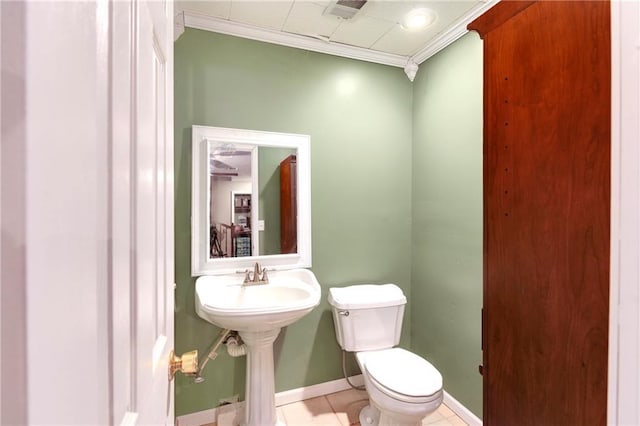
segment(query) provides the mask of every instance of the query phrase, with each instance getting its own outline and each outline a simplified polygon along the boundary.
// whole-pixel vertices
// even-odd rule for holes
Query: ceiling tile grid
[[[331,37],[331,41],[333,41],[360,47],[369,48],[389,31],[396,23],[362,14],[355,17],[349,20],[344,20]]]
[[[284,31],[297,34],[328,39],[336,30],[341,24],[343,20],[335,16],[327,15],[322,15],[328,4],[305,1],[296,1],[293,5],[282,29]]]
[[[282,29],[289,15],[289,12],[294,2],[293,0],[265,1],[237,1],[231,1],[231,7],[229,20],[269,29],[278,30]]]
[[[347,19],[327,14],[327,9],[338,0],[176,0],[176,12],[184,11],[203,17],[212,17],[231,24],[248,25],[256,28],[283,34],[293,34],[340,45],[345,45],[408,58],[418,54],[453,27],[459,24],[461,19],[483,8],[488,8],[498,0],[368,0],[353,18]],[[419,30],[407,30],[400,24],[408,12],[416,8],[429,8],[437,13],[437,20],[429,27]]]

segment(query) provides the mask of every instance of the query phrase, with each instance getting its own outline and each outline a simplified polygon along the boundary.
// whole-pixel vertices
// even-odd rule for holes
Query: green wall
[[[311,135],[311,153],[313,270],[323,289],[321,305],[305,317],[282,332],[275,345],[276,390],[281,391],[341,378],[341,353],[335,339],[331,314],[326,300],[328,287],[367,282],[377,283],[396,282],[411,300],[411,214],[412,86],[401,69],[191,29],[187,29],[175,44],[175,189],[176,307],[175,324],[177,353],[197,348],[203,355],[219,331],[196,316],[194,306],[194,279],[190,274],[190,245],[191,125],[196,124],[304,134]],[[176,381],[176,416],[216,407],[220,399],[244,392],[245,358],[232,359],[222,349],[217,359],[208,363],[203,375],[206,382],[197,384],[179,374]],[[411,321],[406,320],[401,345],[410,347]],[[410,319],[412,308],[408,306],[405,316]]]
[[[414,351],[430,360],[443,373],[445,389],[480,418],[482,411],[482,381],[477,369],[482,360],[481,344],[482,269],[482,42],[476,33],[470,33],[422,64],[414,82],[412,180],[412,281],[411,314],[412,346]]]

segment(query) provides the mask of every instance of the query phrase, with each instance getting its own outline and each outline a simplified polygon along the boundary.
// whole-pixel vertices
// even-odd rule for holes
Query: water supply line
[[[349,385],[354,389],[359,390],[365,390],[365,386],[364,385],[360,386],[357,386],[352,383],[349,378],[346,372],[346,351],[342,349],[342,368],[344,377]]]
[[[201,373],[207,364],[210,359],[212,360],[216,358],[218,354],[216,351],[218,348],[232,331],[233,330],[227,329],[222,329],[219,334],[218,339],[214,342],[207,355],[199,365],[198,370],[196,373],[194,380],[195,383],[202,383],[205,379],[201,375]]]
[[[227,347],[228,354],[233,357],[237,357],[246,355],[247,350],[245,345],[236,331],[233,331],[229,329],[222,329],[219,334],[217,340],[213,343],[206,356],[199,365],[194,378],[194,383],[201,383],[205,381],[201,374],[209,360],[213,360],[217,357],[218,353],[216,352],[220,345],[224,343]]]

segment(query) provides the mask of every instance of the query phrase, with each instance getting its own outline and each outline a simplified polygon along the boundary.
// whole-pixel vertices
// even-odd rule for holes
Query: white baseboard
[[[443,400],[444,404],[448,406],[452,411],[466,423],[470,426],[482,426],[483,423],[481,419],[479,418],[462,404],[453,397],[448,392],[444,391],[444,396]]]
[[[175,426],[198,426],[211,423],[216,423],[217,421],[218,412],[220,407],[214,408],[196,412],[176,417],[175,420]]]
[[[244,402],[238,402],[211,409],[201,411],[180,416],[176,418],[176,426],[199,426],[212,423],[216,423],[220,426],[224,426],[238,424],[238,420],[242,414],[244,406]],[[277,393],[275,397],[276,406],[280,406],[349,389],[350,386],[345,379],[339,379],[331,381],[281,392]],[[482,420],[480,419],[463,405],[448,393],[444,390],[444,397],[443,401],[453,412],[470,426],[482,426]],[[350,377],[351,382],[358,386],[363,384],[362,374]]]
[[[338,379],[336,380],[276,393],[275,398],[276,406],[284,405],[349,389],[351,387],[345,379]],[[235,423],[232,421],[228,421],[218,422],[218,419],[230,420],[240,415],[244,407],[243,401],[214,408],[184,415],[176,418],[176,426],[198,426],[211,423]],[[359,386],[363,384],[363,380],[362,375],[350,376],[350,380],[354,385]]]
[[[349,389],[351,387],[344,378],[318,384],[277,393],[275,397],[276,406],[286,405],[292,403],[345,390]],[[352,376],[349,379],[354,385],[359,386],[363,385],[363,379],[361,373],[360,375]]]

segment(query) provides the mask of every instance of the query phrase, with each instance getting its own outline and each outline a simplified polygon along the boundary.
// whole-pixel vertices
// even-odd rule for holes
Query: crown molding
[[[473,8],[454,23],[454,25],[434,39],[414,55],[411,58],[415,63],[420,64],[443,49],[457,40],[468,32],[467,25],[499,2],[501,0],[487,0]]]
[[[184,13],[180,12],[174,15],[174,42],[184,33],[185,29],[184,17]]]
[[[184,26],[204,30],[291,47],[328,54],[403,68],[407,64],[409,57],[400,55],[390,54],[328,41],[324,41],[310,37],[260,28],[247,24],[237,23],[222,19],[184,11]]]
[[[420,64],[460,38],[468,32],[467,25],[499,2],[501,0],[485,0],[456,21],[453,26],[435,38],[423,48],[411,57],[380,52],[367,49],[295,34],[260,28],[249,24],[238,23],[223,19],[200,14],[184,10],[184,26],[197,29],[209,31],[306,50],[403,68],[411,61]]]

